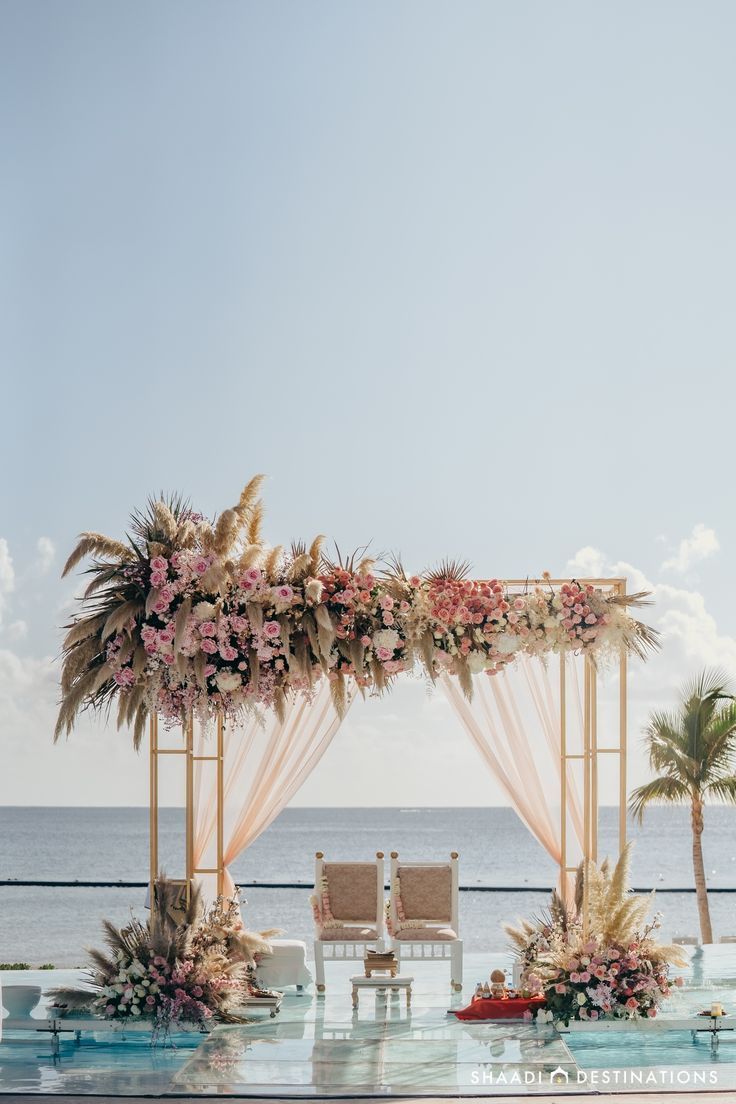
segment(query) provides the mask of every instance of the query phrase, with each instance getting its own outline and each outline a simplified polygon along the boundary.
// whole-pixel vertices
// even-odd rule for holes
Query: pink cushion
[[[398,866],[397,872],[400,883],[400,894],[405,918],[410,919],[450,922],[452,914],[452,868],[443,864],[435,866]]]
[[[453,941],[458,938],[457,934],[452,928],[446,927],[441,928],[425,926],[420,928],[414,927],[406,928],[399,931],[395,934],[394,938],[398,940],[411,941]]]
[[[383,894],[379,895],[376,863],[357,863],[324,863],[324,873],[327,881],[331,913],[336,920],[347,921],[369,921],[377,916]]]
[[[377,933],[375,928],[367,927],[351,926],[347,926],[328,927],[319,931],[318,938],[322,941],[368,941],[377,939]]]

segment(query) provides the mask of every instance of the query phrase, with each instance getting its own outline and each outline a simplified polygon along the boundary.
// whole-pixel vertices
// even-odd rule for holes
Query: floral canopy
[[[408,576],[398,561],[381,566],[369,559],[330,560],[322,551],[322,536],[310,544],[268,548],[261,536],[263,507],[258,495],[263,476],[255,476],[244,489],[237,504],[211,522],[179,498],[150,501],[145,509],[133,514],[126,542],[86,531],[64,567],[64,576],[88,556],[90,581],[63,643],[62,698],[55,736],[70,732],[80,710],[110,708],[116,699],[118,727],[130,724],[138,747],[150,712],[176,724],[192,711],[203,720],[219,712],[232,720],[261,706],[282,714],[288,693],[310,694],[319,679],[329,678],[337,713],[345,711],[348,680],[380,694],[401,673],[420,666],[432,681],[444,670],[458,678],[466,696],[471,697],[473,673],[494,675],[521,654],[541,656],[570,650],[596,657],[625,648],[642,656],[656,644],[656,633],[632,616],[628,607],[640,606],[647,594],[612,595],[595,586],[573,580],[556,589],[544,577],[514,592],[499,581],[467,579],[467,565],[446,562],[434,571]]]

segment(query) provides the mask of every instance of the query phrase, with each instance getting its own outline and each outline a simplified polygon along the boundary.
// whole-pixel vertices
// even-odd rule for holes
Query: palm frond
[[[451,558],[445,558],[439,563],[437,567],[427,572],[425,577],[429,583],[441,583],[445,581],[460,581],[467,578],[472,566],[469,561]]]
[[[633,790],[629,798],[629,812],[638,822],[642,822],[645,810],[650,804],[662,802],[667,803],[681,804],[687,802],[691,795],[686,783],[680,779],[670,776],[663,776],[654,779]]]

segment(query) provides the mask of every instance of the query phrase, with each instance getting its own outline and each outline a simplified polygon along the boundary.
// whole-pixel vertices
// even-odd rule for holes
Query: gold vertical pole
[[[185,721],[184,730],[186,756],[185,795],[185,828],[186,850],[186,890],[187,900],[189,902],[193,877],[194,851],[194,812],[193,805],[194,799],[193,776],[193,747],[194,725],[193,713],[190,711]]]
[[[627,830],[627,686],[627,655],[626,648],[622,645],[620,658],[619,693],[619,854],[623,851],[626,844]],[[618,587],[619,594],[626,595],[626,579]]]
[[[566,710],[566,661],[565,654],[563,651],[560,655],[560,833],[561,847],[560,870],[560,887],[562,892],[566,897],[567,889],[567,757]]]
[[[584,879],[583,910],[583,932],[587,937],[588,927],[588,910],[589,890],[587,873],[591,855],[591,759],[590,704],[590,667],[587,656],[584,660],[584,689],[583,722],[583,807],[584,823],[583,827],[584,843],[584,853],[583,857],[585,878]]]
[[[216,783],[216,799],[217,803],[216,818],[216,841],[217,895],[221,896],[224,889],[224,864],[223,860],[224,846],[224,723],[222,713],[218,712],[217,716]]]
[[[154,884],[158,874],[158,721],[157,714],[153,713],[149,718],[149,863],[149,890],[151,907],[153,907],[153,900]]]
[[[591,739],[591,857],[594,862],[598,861],[599,796],[598,787],[598,751],[597,728],[597,668],[591,661],[590,668],[590,705],[591,717],[590,721]]]

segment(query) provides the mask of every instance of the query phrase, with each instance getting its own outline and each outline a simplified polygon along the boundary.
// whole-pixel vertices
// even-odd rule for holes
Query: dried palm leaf
[[[429,583],[441,583],[447,581],[460,581],[466,578],[472,566],[469,561],[463,560],[444,558],[437,567],[426,573],[425,577]]]
[[[309,549],[310,563],[310,571],[313,576],[319,573],[321,562],[321,554],[323,543],[326,538],[320,534],[314,538]]]
[[[127,546],[102,534],[91,532],[83,532],[76,547],[68,558],[62,571],[62,578],[67,576],[74,567],[89,554],[93,553],[126,562],[136,559],[134,552]]]

